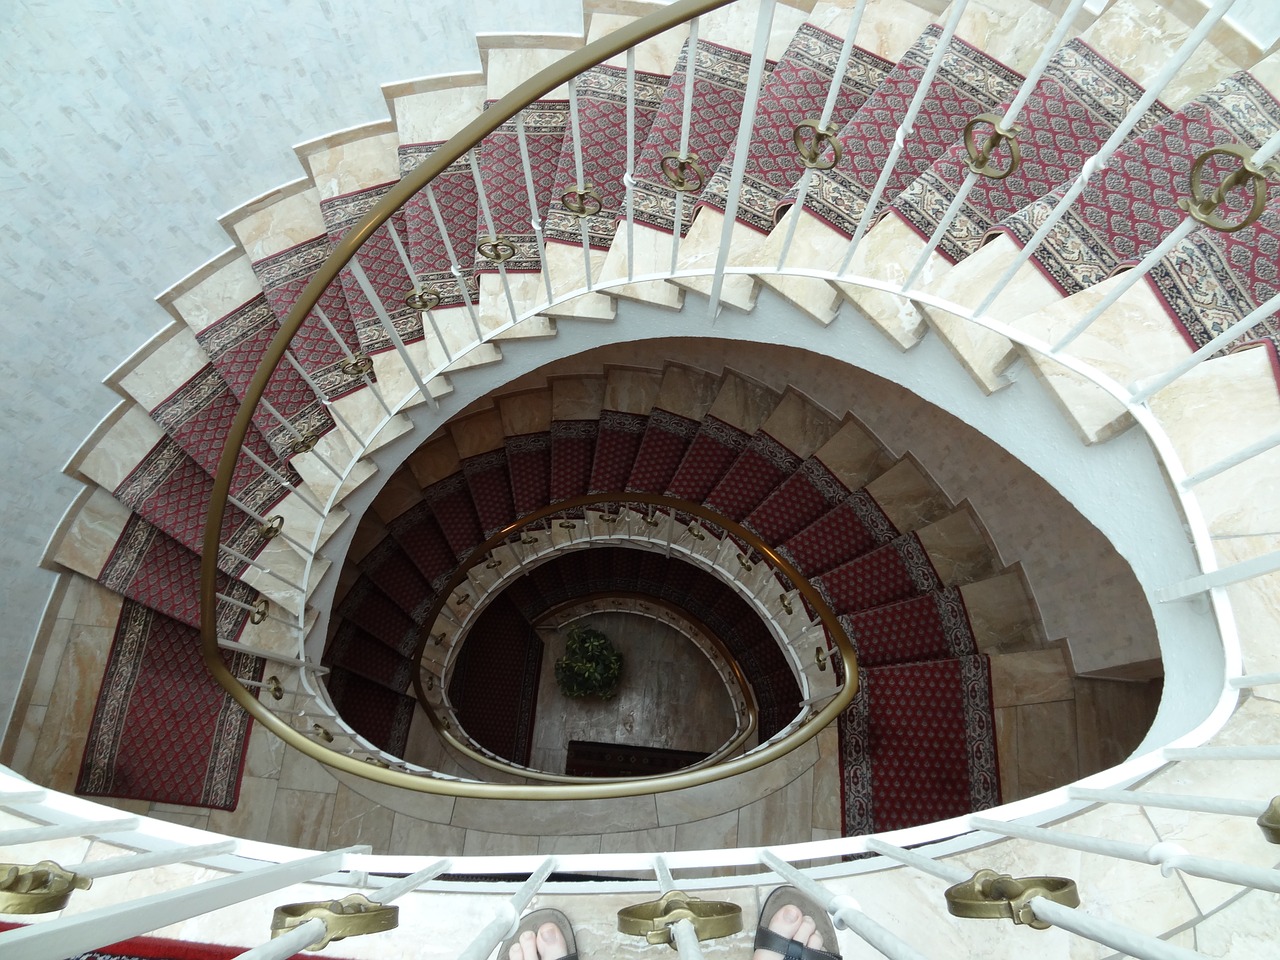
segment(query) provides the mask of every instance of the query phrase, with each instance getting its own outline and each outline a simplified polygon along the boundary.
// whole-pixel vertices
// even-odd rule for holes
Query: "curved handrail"
[[[505,527],[474,548],[440,589],[424,620],[424,627],[410,659],[420,663],[430,637],[431,626],[441,614],[453,590],[467,580],[468,571],[478,565],[490,551],[504,543],[522,528],[573,509],[607,503],[635,503],[662,507],[695,516],[722,529],[728,535],[745,541],[794,584],[796,589],[818,614],[823,625],[835,641],[846,666],[846,688],[850,688],[847,703],[857,691],[856,653],[836,615],[819,593],[798,570],[751,530],[699,504],[660,494],[646,494],[628,491],[585,495],[564,500],[532,512]],[[512,764],[498,763],[462,743],[444,727],[427,698],[420,671],[414,674],[415,693],[436,732],[446,744],[472,759],[505,772],[515,772]],[[533,774],[519,767],[519,775],[555,782],[603,782],[613,778],[578,778],[546,773]],[[750,735],[749,729],[716,753],[727,754]],[[730,655],[721,650],[747,690],[740,667]],[[815,735],[820,728],[815,727],[811,733],[797,740],[795,748]],[[686,770],[702,767],[702,762]],[[847,692],[842,687],[838,698]]]

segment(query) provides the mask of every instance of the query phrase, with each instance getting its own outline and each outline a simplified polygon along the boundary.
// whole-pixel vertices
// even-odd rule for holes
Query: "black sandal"
[[[827,912],[796,887],[784,886],[773,891],[766,900],[762,908],[753,947],[780,954],[787,960],[842,960],[839,954],[807,947],[795,940],[788,939],[768,929],[767,923],[786,905],[795,905],[806,915],[813,919],[825,946],[837,947],[838,943],[834,926]]]

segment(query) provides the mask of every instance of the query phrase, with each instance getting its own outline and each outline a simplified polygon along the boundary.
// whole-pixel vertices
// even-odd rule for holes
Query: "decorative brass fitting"
[[[324,742],[329,743],[333,742],[334,738],[332,733],[319,723],[314,723],[312,729],[316,736]]]
[[[271,540],[276,538],[282,531],[285,521],[283,515],[276,515],[269,518],[257,527],[257,534],[265,540]]]
[[[741,906],[725,901],[705,901],[678,891],[670,891],[658,899],[622,908],[618,912],[617,928],[620,933],[645,937],[649,944],[667,944],[673,949],[677,949],[671,926],[683,919],[691,920],[699,941],[730,936],[742,930]]]
[[[354,354],[341,362],[340,369],[344,375],[355,378],[366,376],[373,371],[374,366],[372,358],[366,354]]]
[[[782,608],[787,615],[792,615],[794,612],[793,605],[785,593],[779,595],[779,602]]]
[[[289,448],[291,455],[299,455],[308,452],[314,448],[317,443],[319,438],[317,434],[313,433],[308,433],[295,438],[290,444]]]
[[[814,170],[827,170],[835,166],[841,158],[843,147],[838,138],[839,128],[829,122],[824,128],[817,119],[807,119],[797,124],[793,131],[793,142],[799,154],[801,162],[806,168]],[[823,156],[829,146],[831,150],[831,155],[828,159]]]
[[[514,244],[507,237],[489,235],[482,238],[477,244],[477,254],[494,263],[503,263],[513,258],[516,254],[517,250]]]
[[[815,662],[820,672],[826,672],[828,659],[826,652],[821,646],[815,647]]]
[[[1267,842],[1273,844],[1280,844],[1280,795],[1273,798],[1266,811],[1256,820]]]
[[[383,932],[398,927],[398,907],[376,903],[361,894],[352,894],[339,900],[295,903],[277,907],[274,912],[271,929],[273,939],[314,918],[322,918],[327,928],[324,937],[303,949],[320,950],[331,942],[354,936]]]
[[[412,289],[405,294],[404,301],[412,309],[422,311],[433,309],[441,302],[442,297],[439,289],[433,286]]]
[[[53,912],[64,909],[74,889],[89,889],[92,884],[91,878],[81,876],[65,869],[54,861],[44,860],[34,864],[0,863],[0,914],[33,914]]]
[[[260,597],[254,605],[251,613],[249,619],[252,624],[260,624],[267,618],[270,608],[270,600],[264,597]]]
[[[992,113],[985,113],[977,116],[967,123],[963,133],[965,146],[968,153],[967,165],[972,172],[996,180],[1003,179],[1014,173],[1021,164],[1020,148],[1016,136],[1023,129],[1018,126],[1006,129],[1003,125],[1003,116]],[[1007,143],[1010,155],[1008,166],[1003,168],[997,167],[992,161],[994,153],[1001,145]],[[975,127],[982,123],[990,124],[992,130],[980,148],[976,142]]]
[[[1030,901],[1036,897],[1042,897],[1072,908],[1079,907],[1080,901],[1075,882],[1067,878],[1044,876],[1016,878],[987,869],[976,871],[970,880],[954,885],[945,891],[948,910],[952,915],[965,918],[1010,919],[1016,924],[1025,924],[1035,929],[1047,929],[1052,925],[1036,917],[1030,906]]]
[[[598,191],[591,184],[582,184],[565,192],[560,199],[562,204],[568,213],[578,218],[595,215],[602,209],[603,201]]]
[[[273,699],[278,701],[282,699],[284,695],[282,684],[277,676],[273,675],[266,678],[263,683],[263,688],[266,689]]]
[[[1267,198],[1267,177],[1280,174],[1280,163],[1273,161],[1260,167],[1252,162],[1253,149],[1243,144],[1233,144],[1212,148],[1199,155],[1193,163],[1190,173],[1190,196],[1178,200],[1178,206],[1200,223],[1223,232],[1236,232],[1254,223],[1265,210]],[[1217,214],[1216,210],[1225,200],[1228,192],[1247,184],[1251,190],[1251,208],[1240,222],[1233,224]],[[1205,193],[1202,180],[1205,166],[1213,156],[1235,157],[1239,162],[1239,167],[1229,174],[1215,190]]]
[[[701,191],[707,178],[706,170],[701,164],[698,154],[692,152],[682,157],[677,150],[665,152],[659,162],[659,170],[677,192],[696,192]]]

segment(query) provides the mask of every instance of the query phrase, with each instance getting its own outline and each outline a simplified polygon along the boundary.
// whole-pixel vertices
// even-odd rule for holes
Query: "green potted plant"
[[[603,632],[590,627],[574,626],[568,632],[565,655],[555,661],[555,675],[559,689],[566,697],[577,698],[596,696],[608,700],[614,696],[620,681],[623,659]]]

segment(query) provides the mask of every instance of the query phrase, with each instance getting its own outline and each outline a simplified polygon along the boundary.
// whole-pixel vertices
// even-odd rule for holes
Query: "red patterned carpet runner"
[[[1200,228],[1171,251],[1148,275],[1148,281],[1157,293],[1170,318],[1179,326],[1192,349],[1202,346],[1280,292],[1280,200],[1272,198],[1260,220],[1238,232],[1229,233]],[[1268,340],[1273,348],[1280,345],[1280,313],[1269,316],[1226,349],[1251,340]]]
[[[317,305],[341,338],[345,352],[313,311],[292,341],[291,350],[323,392],[331,398],[337,398],[364,386],[364,380],[344,374],[340,368],[348,353],[355,354],[361,351],[360,341],[339,283],[326,288]],[[286,318],[305,287],[330,251],[331,243],[327,235],[321,235],[254,262],[251,266],[278,321]]]
[[[600,417],[589,488],[592,493],[613,491],[623,489],[628,482],[646,431],[648,416],[609,410],[603,410]]]
[[[1240,141],[1256,147],[1280,125],[1280,104],[1246,71],[1231,76],[1119,150],[1101,173],[1095,176],[1032,258],[1040,271],[1068,296],[1108,278],[1121,264],[1143,258],[1184,218],[1176,202],[1186,195],[1191,166],[1197,156],[1215,145]],[[997,228],[1023,246],[1047,218],[1065,190],[1064,185],[1001,222]],[[1242,193],[1232,192],[1223,212],[1229,218],[1237,217],[1248,207]],[[1206,169],[1206,183],[1219,183],[1221,170],[1216,171]]]
[[[614,237],[616,220],[625,214],[625,188],[622,177],[627,161],[626,137],[627,120],[626,97],[626,69],[602,64],[577,77],[577,95],[584,180],[600,194],[600,211],[580,219],[587,231],[588,242],[593,249],[608,250]],[[546,222],[547,240],[581,245],[582,235],[579,218],[568,213],[560,199],[578,186],[573,137],[570,130],[565,136]],[[670,77],[635,70],[634,77],[634,127],[633,156],[640,156]]]
[[[493,535],[516,519],[516,515],[512,495],[512,481],[508,470],[506,449],[500,448],[468,458],[461,463],[471,497],[474,503],[479,524],[485,538]]]
[[[807,460],[757,507],[746,518],[744,525],[770,544],[783,544],[848,496],[849,492],[842,482],[814,456]]]
[[[751,58],[750,54],[699,39],[695,55],[689,148],[704,171],[706,185],[735,141],[745,93],[745,82]],[[684,115],[684,102],[689,46],[686,42],[663,96],[662,103],[636,164],[635,221],[671,233],[676,229],[676,193],[661,171],[662,156],[669,151],[679,151]],[[681,200],[680,234],[684,235],[692,221],[696,196]],[[766,70],[772,69],[773,61],[767,61]]]
[[[356,259],[400,338],[407,343],[423,339],[424,332],[420,313],[407,305],[404,298],[411,285],[406,268],[392,236],[393,231],[403,247],[407,231],[404,211],[400,211],[375,231],[361,247]],[[371,354],[393,349],[394,344],[380,322],[374,305],[364,291],[351,268],[347,266],[340,274],[342,291],[348,305],[351,319],[357,329],[363,351]],[[358,224],[395,184],[388,183],[320,201],[321,210],[332,243],[336,243],[352,228]]]
[[[335,665],[326,680],[331,699],[340,716],[359,734],[381,749],[396,757],[404,755],[411,723],[417,702],[415,698],[391,691],[383,685]]]
[[[242,946],[229,946],[153,937],[138,937],[107,945],[85,953],[69,957],[65,960],[232,960],[250,949]],[[24,925],[0,921],[0,932],[18,928]],[[314,954],[294,954],[286,960],[312,960]],[[4,940],[0,937],[0,952],[5,948]],[[340,960],[334,957],[327,960]]]
[[[695,420],[655,408],[648,417],[645,432],[636,455],[632,471],[625,488],[630,491],[655,492],[666,490],[701,425]]]
[[[1002,179],[978,178],[936,249],[952,263],[977,250],[992,225],[1067,181],[1104,143],[1144,93],[1144,89],[1081,40],[1077,38],[1058,50],[1017,118],[1021,163],[1013,173]],[[929,239],[970,172],[966,145],[961,141],[952,145],[892,202],[891,209],[925,239]],[[1158,104],[1150,109],[1136,129],[1139,134],[1169,116],[1168,109]],[[998,166],[1008,163],[1008,147],[998,149],[992,163]],[[984,137],[992,128],[987,124],[976,129]]]
[[[475,304],[476,286],[473,265],[475,237],[475,212],[478,208],[477,193],[468,158],[464,156],[451,164],[430,184],[430,196],[434,198],[440,214],[438,222],[426,190],[416,193],[402,208],[407,236],[405,240],[418,281],[424,287],[434,287],[440,294],[442,307],[464,306],[468,301]],[[397,149],[402,178],[429,157],[442,143],[403,144]],[[449,252],[450,246],[463,273],[464,290],[453,273]],[[441,233],[440,221],[444,224],[445,234]]]
[[[516,117],[505,122],[484,140],[480,147],[479,164],[485,196],[498,235],[514,245],[515,253],[504,265],[508,272],[540,272],[541,260],[531,221],[544,222],[551,205],[554,182],[564,143],[568,118],[568,101],[544,100],[530,105]],[[528,154],[534,193],[532,209],[517,123],[522,117],[524,142]],[[491,233],[482,209],[476,209],[475,232],[480,239]],[[477,272],[494,272],[497,268],[493,262],[476,253],[474,262]],[[487,109],[498,101],[487,101]]]
[[[839,720],[842,767],[843,832],[848,836],[898,829],[987,809],[1000,801],[988,659],[978,656],[859,670],[860,692]]]
[[[126,599],[108,658],[75,792],[85,795],[127,798],[231,810],[236,806],[251,720],[207,672],[201,655],[199,630]],[[231,673],[242,679],[261,680],[264,661],[241,654],[223,653]]]
[[[535,433],[509,437],[505,440],[508,468],[512,486],[513,507],[517,516],[524,516],[550,503],[551,453],[551,437],[549,433]]]
[[[539,680],[542,668],[543,642],[514,603],[500,594],[480,614],[458,654],[449,684],[449,698],[461,726],[477,743],[501,757],[526,766],[530,758]]]
[[[565,774],[569,776],[592,777],[636,777],[651,776],[680,770],[706,759],[710,755],[705,753],[597,742],[570,740],[567,746]]]
[[[902,122],[942,32],[936,24],[927,29],[838,135],[845,155],[837,166],[811,179],[805,208],[850,238],[855,233],[858,222],[892,148],[898,126]],[[944,151],[959,139],[966,124],[975,116],[1011,99],[1023,77],[963,41],[953,39],[916,121],[914,134],[908,138],[882,196],[881,204],[890,202]],[[790,191],[780,202],[774,216],[778,219],[796,199]]]
[[[738,207],[737,220],[765,234],[772,229],[776,204],[794,184],[803,170],[792,142],[793,129],[803,120],[820,119],[840,55],[843,40],[807,22],[800,27],[761,89]],[[893,65],[889,61],[854,46],[830,122],[840,129],[878,86]],[[698,204],[725,211],[733,160],[732,152],[725,157],[699,198]]]

